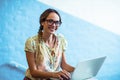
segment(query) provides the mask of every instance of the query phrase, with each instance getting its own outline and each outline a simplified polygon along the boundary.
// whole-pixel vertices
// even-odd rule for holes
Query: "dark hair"
[[[59,13],[54,9],[48,8],[50,9],[45,10],[41,15],[39,19],[40,28],[39,29],[38,33],[41,33],[43,29],[43,26],[40,24],[45,21],[49,14],[52,12],[56,13],[59,17],[60,20],[59,20],[61,23],[61,17]]]

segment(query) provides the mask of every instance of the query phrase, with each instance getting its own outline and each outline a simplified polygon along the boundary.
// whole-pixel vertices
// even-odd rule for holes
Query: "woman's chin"
[[[50,33],[53,34],[55,33],[55,30],[50,30]]]

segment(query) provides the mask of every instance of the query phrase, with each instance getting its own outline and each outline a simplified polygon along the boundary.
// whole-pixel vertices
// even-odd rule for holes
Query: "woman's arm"
[[[41,65],[41,70],[38,70],[35,63],[34,54],[30,52],[26,51],[26,56],[28,64],[30,71],[30,72],[32,76],[32,77],[39,78],[57,78],[61,80],[62,80],[62,76],[67,77],[65,78],[69,78],[65,73],[65,71],[53,72],[48,72],[42,71],[42,67]]]
[[[26,51],[26,56],[28,64],[30,71],[30,72],[33,77],[40,78],[40,77],[43,78],[49,78],[54,76],[52,74],[54,73],[50,72],[46,72],[42,71],[42,67],[41,65],[41,70],[38,70],[35,63],[34,54],[30,52]]]
[[[62,60],[61,67],[64,71],[65,70],[69,72],[73,72],[75,68],[68,64],[67,63],[65,58],[65,54],[63,52],[62,55]]]

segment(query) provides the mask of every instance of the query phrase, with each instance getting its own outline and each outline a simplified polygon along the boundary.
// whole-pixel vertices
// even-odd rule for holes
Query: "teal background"
[[[56,8],[47,5],[37,1],[38,0],[0,0],[0,80],[22,80],[24,76],[26,70],[28,66],[27,65],[24,49],[24,45],[27,38],[29,37],[37,34],[39,27],[39,17],[42,12],[48,8],[53,8],[57,10],[58,10],[61,15],[63,23],[57,32],[63,34],[66,38],[68,42],[68,46],[66,52],[66,56],[67,62],[73,66],[76,66],[77,63],[82,60],[90,59],[102,56],[107,56],[107,57],[104,63],[97,76],[96,77],[100,80],[120,80],[120,68],[119,70],[120,65],[120,61],[119,57],[120,51],[120,35],[115,34],[111,32],[101,28],[98,26],[81,19],[69,14],[62,11]]]

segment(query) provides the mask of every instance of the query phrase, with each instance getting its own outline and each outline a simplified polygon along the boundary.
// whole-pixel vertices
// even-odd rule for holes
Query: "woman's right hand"
[[[65,70],[64,70],[57,72],[53,73],[55,78],[57,78],[61,80],[70,80],[71,76],[71,74]]]

